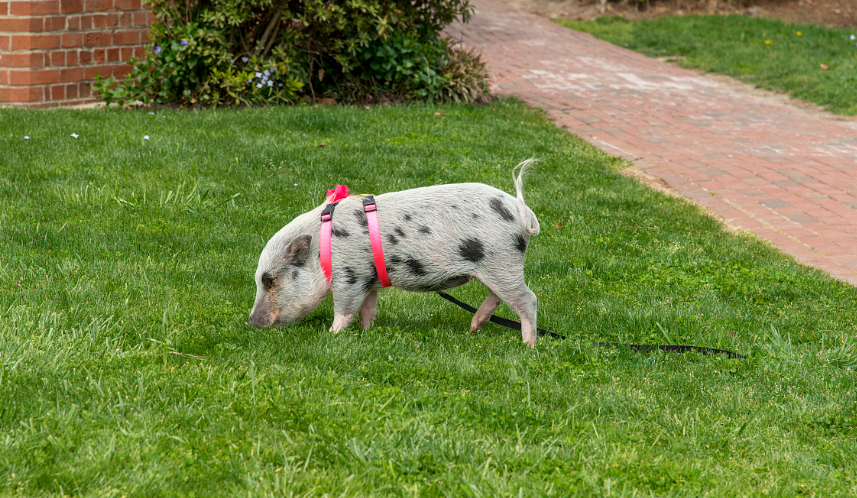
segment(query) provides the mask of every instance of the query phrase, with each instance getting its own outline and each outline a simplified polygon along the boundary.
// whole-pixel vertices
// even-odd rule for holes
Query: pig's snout
[[[269,310],[254,308],[251,312],[247,324],[253,327],[260,328],[266,328],[272,326],[279,313],[278,309]]]

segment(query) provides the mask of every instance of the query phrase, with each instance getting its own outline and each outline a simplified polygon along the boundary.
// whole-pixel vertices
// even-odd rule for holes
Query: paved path
[[[733,225],[764,238],[802,262],[825,270],[836,277],[857,285],[857,122],[840,120],[748,92],[735,90],[733,85],[661,62],[566,28],[542,18],[515,10],[493,0],[470,0],[476,11],[469,24],[448,27],[447,34],[481,51],[492,75],[492,91],[500,96],[514,95],[531,105],[543,107],[556,123],[613,155],[624,157],[674,190],[713,211]]]

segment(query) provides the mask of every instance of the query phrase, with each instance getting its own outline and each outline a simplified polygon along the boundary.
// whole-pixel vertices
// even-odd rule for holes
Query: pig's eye
[[[271,274],[267,272],[263,274],[262,279],[262,283],[265,290],[269,290],[273,287],[275,279]]]

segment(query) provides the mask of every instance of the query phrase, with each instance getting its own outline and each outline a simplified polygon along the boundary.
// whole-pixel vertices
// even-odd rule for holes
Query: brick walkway
[[[803,263],[823,269],[836,277],[857,285],[857,124],[736,90],[726,84],[616,46],[533,15],[517,11],[493,0],[470,0],[477,10],[468,25],[454,25],[446,30],[450,36],[480,50],[492,75],[492,91],[499,96],[513,95],[533,106],[541,106],[557,124],[613,155],[623,157],[689,199],[708,208],[733,225],[766,239]]]

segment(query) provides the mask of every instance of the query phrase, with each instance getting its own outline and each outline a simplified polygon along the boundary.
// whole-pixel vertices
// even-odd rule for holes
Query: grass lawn
[[[753,238],[726,232],[719,223],[686,202],[656,193],[617,173],[626,164],[595,149],[513,100],[487,106],[288,108],[180,112],[0,110],[0,495],[7,496],[282,496],[855,496],[857,480],[857,289],[808,268]],[[329,334],[333,308],[329,299],[308,319],[286,330],[255,330],[244,325],[255,294],[253,274],[265,241],[290,220],[320,203],[327,189],[344,182],[354,191],[375,193],[440,183],[479,181],[513,192],[509,169],[531,155],[542,159],[524,187],[528,203],[540,218],[543,233],[532,240],[526,266],[528,284],[539,297],[540,326],[568,336],[569,340],[542,339],[534,352],[521,344],[519,333],[490,324],[477,335],[467,333],[470,316],[434,295],[385,290],[373,330]],[[692,354],[637,353],[591,347],[592,340],[692,344],[732,349],[750,356],[746,361]],[[481,303],[486,291],[476,281],[451,292],[471,304]],[[508,307],[497,313],[515,319]]]
[[[567,27],[590,33],[599,38],[653,57],[666,56],[677,56],[682,66],[730,75],[764,88],[788,93],[793,97],[824,106],[831,112],[850,115],[857,114],[857,41],[850,38],[855,31],[810,25],[791,25],[774,20],[735,15],[725,16],[694,16],[672,16],[647,21],[631,22],[615,17],[603,17],[591,22],[564,20],[557,21]]]

